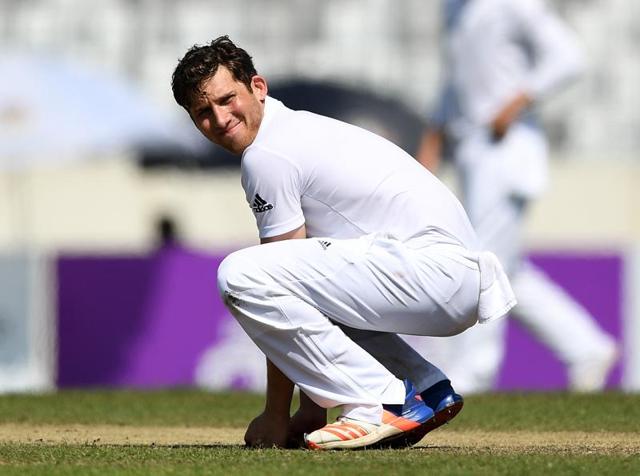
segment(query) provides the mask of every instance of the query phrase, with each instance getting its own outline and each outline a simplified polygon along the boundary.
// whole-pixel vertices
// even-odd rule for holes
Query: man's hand
[[[244,439],[247,446],[254,448],[269,448],[273,447],[282,448],[286,448],[289,423],[289,415],[264,412],[252,420],[247,429]]]
[[[531,104],[532,100],[526,93],[520,93],[505,105],[500,111],[491,123],[491,130],[494,141],[500,141],[505,135],[512,124],[529,105]]]
[[[265,410],[250,423],[245,434],[245,444],[250,447],[285,447],[287,438],[290,416],[290,411],[293,389],[293,383],[267,358],[267,385]]]

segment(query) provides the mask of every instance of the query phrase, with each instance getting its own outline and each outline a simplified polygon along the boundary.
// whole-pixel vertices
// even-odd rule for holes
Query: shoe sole
[[[422,440],[426,434],[453,420],[462,409],[464,402],[460,400],[448,406],[436,413],[434,417],[416,429],[397,435],[392,436],[378,442],[375,446],[377,448],[404,448],[413,446]]]
[[[345,440],[323,443],[316,443],[305,439],[306,447],[312,450],[353,450],[369,448],[380,440],[380,436],[375,432],[359,438],[351,440]]]
[[[305,438],[305,442],[308,449],[317,450],[350,450],[374,448],[380,441],[397,437],[397,436],[403,434],[397,432],[402,430],[387,428],[380,428],[378,430],[358,438],[350,440],[342,440],[324,443],[316,443]]]
[[[400,417],[396,417],[384,423],[375,431],[361,437],[350,440],[342,440],[323,443],[316,443],[307,439],[307,434],[304,438],[307,448],[314,450],[337,450],[348,449],[353,450],[378,448],[382,441],[387,441],[394,440],[406,434],[419,430],[435,418],[434,416],[429,420],[421,425],[415,421]]]

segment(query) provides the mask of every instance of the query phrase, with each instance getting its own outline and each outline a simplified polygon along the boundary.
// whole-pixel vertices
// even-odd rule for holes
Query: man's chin
[[[237,143],[227,142],[215,142],[216,144],[224,149],[228,152],[235,155],[241,155],[244,151],[246,148],[246,146],[243,146]]]
[[[246,146],[235,146],[237,147],[226,149],[231,153],[237,155],[242,155],[242,154],[246,148]]]

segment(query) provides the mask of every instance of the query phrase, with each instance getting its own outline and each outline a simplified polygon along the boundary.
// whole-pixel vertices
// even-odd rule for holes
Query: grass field
[[[417,447],[401,450],[377,450],[342,452],[315,452],[304,450],[244,449],[242,441],[245,425],[261,410],[262,396],[239,393],[214,394],[191,390],[157,392],[67,391],[51,395],[31,396],[10,395],[0,397],[0,474],[95,475],[125,474],[182,475],[210,474],[239,475],[314,475],[361,474],[368,475],[437,474],[484,475],[503,474],[640,475],[640,396],[611,393],[597,395],[539,394],[497,394],[469,397],[461,414],[450,424],[429,434]]]

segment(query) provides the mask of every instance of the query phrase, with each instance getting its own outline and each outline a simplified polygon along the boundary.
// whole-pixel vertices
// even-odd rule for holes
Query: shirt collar
[[[284,109],[284,104],[280,101],[267,95],[265,99],[264,112],[259,131],[267,127],[269,123],[271,123],[276,114],[281,110]]]
[[[265,100],[263,115],[258,131],[254,140],[245,150],[245,153],[252,145],[257,143],[265,133],[265,131],[278,113],[285,109],[286,107],[282,102],[274,98],[267,96]]]

